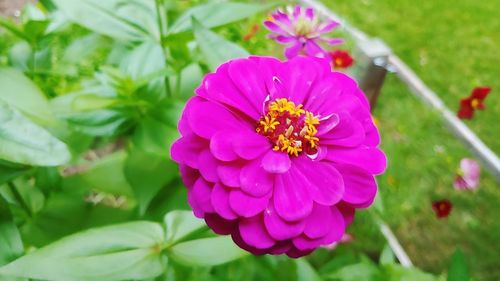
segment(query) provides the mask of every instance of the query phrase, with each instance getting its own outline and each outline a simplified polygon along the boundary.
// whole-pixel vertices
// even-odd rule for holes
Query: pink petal
[[[268,208],[264,213],[264,222],[267,230],[271,237],[277,240],[283,240],[290,239],[297,236],[303,232],[305,225],[305,220],[300,220],[296,222],[288,222],[282,219],[276,212],[272,204]]]
[[[265,21],[264,24],[270,31],[280,34],[285,34],[287,33],[286,30],[282,29],[279,25],[272,21]]]
[[[307,187],[309,183],[303,176],[299,174],[295,168],[291,168],[289,172],[281,175],[278,175],[275,180],[274,194],[273,201],[276,212],[285,220],[290,221],[296,221],[305,218],[312,210],[313,201]]]
[[[272,150],[270,150],[263,158],[261,163],[264,170],[270,173],[281,174],[285,173],[290,169],[291,165],[291,161],[289,155],[285,152],[279,152]]]
[[[238,130],[248,125],[241,121],[226,108],[219,104],[212,102],[200,101],[200,102],[192,104],[187,114],[189,124],[195,134],[206,139],[210,139],[216,132],[226,130]]]
[[[216,183],[212,191],[211,196],[211,203],[216,213],[225,219],[232,220],[237,218],[237,214],[231,209],[229,202],[229,191],[220,184]]]
[[[374,176],[361,169],[351,165],[347,165],[335,164],[336,168],[342,175],[344,181],[345,189],[343,200],[353,206],[360,208],[365,208],[371,205],[373,202],[377,193],[377,184],[375,180]]]
[[[244,217],[252,217],[260,213],[268,206],[270,195],[264,196],[259,198],[250,196],[239,190],[231,190],[229,197],[229,203],[232,210],[237,214]]]
[[[231,234],[235,232],[238,232],[237,227],[237,221],[235,220],[227,220],[214,213],[206,213],[204,219],[207,224],[216,234],[223,235]]]
[[[297,40],[293,43],[293,44],[285,49],[285,53],[286,58],[291,59],[299,55],[299,53],[302,48],[303,47],[301,42]]]
[[[234,151],[232,146],[233,136],[232,132],[226,131],[219,131],[213,135],[213,136],[210,140],[210,150],[213,155],[218,159],[222,161],[232,161],[238,158],[237,154]]]
[[[305,57],[298,57],[285,63],[285,70],[283,79],[283,83],[285,90],[288,94],[287,98],[297,104],[303,104],[305,100],[310,94],[310,89],[317,79],[320,79],[320,72],[322,65],[316,63],[309,58]]]
[[[322,245],[328,245],[336,241],[340,240],[345,232],[345,226],[344,219],[340,211],[337,208],[333,207],[331,209],[331,218],[329,231],[323,236],[315,239],[309,237],[305,235],[302,235],[293,239],[293,243],[297,249],[301,250],[305,250],[314,249]]]
[[[242,168],[240,175],[240,179],[241,189],[248,194],[256,197],[260,197],[265,195],[269,193],[273,187],[274,181],[274,175],[270,174],[263,169],[260,164],[260,160],[256,160],[250,162]]]
[[[275,240],[271,238],[267,232],[266,232],[262,217],[260,215],[255,217],[241,220],[239,226],[240,233],[242,240],[246,243],[251,246],[259,249],[263,249],[271,247],[275,244]]]
[[[199,155],[198,160],[199,166],[199,170],[204,179],[210,182],[216,182],[220,179],[219,178],[217,174],[217,165],[218,167],[217,161],[212,155],[208,149],[206,149]]]
[[[320,204],[330,206],[340,201],[344,194],[344,183],[341,175],[331,163],[320,161],[313,161],[305,157],[302,157],[295,159],[294,163],[297,169],[296,173],[300,174],[307,187],[308,193],[310,193],[314,201]]]
[[[198,157],[199,153],[207,147],[208,143],[206,140],[199,137],[193,134],[188,136],[182,137],[173,143],[170,150],[172,160],[176,162],[181,164],[185,164],[193,168],[197,169],[199,166],[198,161]]]
[[[331,20],[329,20],[319,26],[319,32],[322,33],[326,33],[330,32],[334,29],[340,25],[338,22]]]
[[[308,238],[315,239],[323,237],[329,232],[332,226],[332,212],[329,207],[317,204],[314,204],[313,210],[309,216],[305,220],[306,224],[305,226],[304,233]]]
[[[234,162],[230,162],[226,163],[222,162],[218,165],[217,169],[217,173],[221,182],[226,186],[230,187],[239,188],[240,184],[240,176],[241,168],[243,167],[244,163],[236,161]]]
[[[192,188],[197,179],[200,177],[199,171],[190,167],[186,165],[180,164],[179,167],[180,172],[183,182],[186,186],[188,188]]]
[[[246,59],[237,59],[230,62],[228,72],[229,76],[243,98],[245,98],[252,107],[255,113],[250,116],[255,120],[258,120],[262,114],[262,104],[266,98],[267,94],[263,77],[262,78],[261,72],[257,65],[254,61]]]
[[[195,183],[192,189],[188,194],[192,199],[191,201],[193,202],[195,206],[192,206],[193,210],[198,209],[204,213],[209,212],[214,212],[213,206],[212,206],[210,198],[211,198],[212,186],[211,184],[201,178],[195,182]]]
[[[372,147],[361,146],[357,148],[353,148],[333,147],[334,146],[328,148],[328,154],[326,158],[327,159],[336,163],[347,164],[353,165],[365,170],[369,173],[377,175],[382,173],[385,171],[387,164],[387,160],[384,153],[380,149]]]
[[[259,102],[256,98],[252,100],[247,99],[244,95],[236,86],[231,79],[228,72],[231,61],[222,65],[218,68],[216,73],[212,73],[205,76],[201,86],[196,90],[196,94],[210,101],[221,103],[230,107],[232,110],[240,112],[256,120],[260,117],[261,112],[256,110],[254,103]]]
[[[312,8],[306,8],[305,14],[306,16],[309,20],[313,20],[314,18],[314,9]]]
[[[240,157],[247,160],[252,160],[259,157],[267,151],[271,149],[271,145],[268,139],[264,136],[260,135],[253,131],[242,131],[235,135],[233,139],[230,140],[235,153]]]
[[[330,57],[326,55],[326,51],[317,44],[313,39],[309,39],[305,44],[305,48],[306,52],[309,56],[321,57],[323,58],[328,57]]]

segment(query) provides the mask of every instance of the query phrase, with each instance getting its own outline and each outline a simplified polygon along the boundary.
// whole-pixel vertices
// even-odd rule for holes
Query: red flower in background
[[[460,108],[457,114],[459,118],[464,119],[472,119],[475,109],[483,110],[485,109],[484,100],[491,91],[490,87],[485,86],[483,87],[478,87],[474,88],[470,96],[466,98],[460,100]]]
[[[350,67],[354,63],[354,59],[353,58],[348,51],[342,50],[336,50],[329,53],[332,59],[332,63],[335,69],[336,68],[346,68]]]
[[[432,206],[433,211],[436,213],[437,218],[439,218],[439,219],[448,217],[451,211],[453,206],[451,202],[449,200],[445,199],[441,200],[433,201]]]

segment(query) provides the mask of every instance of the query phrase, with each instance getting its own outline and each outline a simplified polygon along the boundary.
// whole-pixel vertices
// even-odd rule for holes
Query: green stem
[[[17,189],[13,182],[9,182],[7,183],[13,195],[18,203],[21,207],[21,208],[25,210],[29,217],[32,217],[32,213],[29,207],[26,203]]]
[[[168,51],[167,48],[165,40],[166,30],[167,21],[166,16],[164,9],[164,0],[155,0],[156,11],[157,15],[157,19],[160,35],[160,42],[165,59],[167,58]],[[172,97],[172,91],[169,79],[167,75],[166,75],[164,80],[166,93],[167,97]]]

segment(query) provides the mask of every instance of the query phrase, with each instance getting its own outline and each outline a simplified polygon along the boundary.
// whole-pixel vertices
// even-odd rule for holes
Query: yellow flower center
[[[319,138],[316,135],[318,131],[316,126],[320,124],[319,117],[304,109],[302,104],[297,105],[285,98],[279,98],[269,104],[267,114],[260,119],[256,128],[256,132],[267,137],[273,145],[273,150],[286,152],[291,155],[298,156],[301,151],[311,155],[316,153],[319,142]]]
[[[471,105],[473,109],[477,109],[480,103],[478,99],[474,99],[471,101]]]

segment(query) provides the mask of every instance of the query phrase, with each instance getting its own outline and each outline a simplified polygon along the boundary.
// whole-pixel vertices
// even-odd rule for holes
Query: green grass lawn
[[[460,192],[453,189],[452,184],[455,170],[461,158],[471,156],[459,140],[444,127],[439,115],[420,102],[394,75],[389,75],[374,113],[379,120],[383,140],[382,145],[389,158],[389,166],[386,174],[379,178],[381,193],[385,209],[384,218],[391,226],[416,265],[428,271],[439,272],[446,270],[449,258],[458,245],[466,254],[474,280],[500,280],[500,269],[497,262],[500,257],[500,222],[498,218],[500,211],[500,189],[494,179],[483,169],[480,187],[476,192]],[[500,128],[497,119],[500,114],[500,79],[500,57],[497,52],[500,41],[500,4],[495,1],[479,1],[472,0],[444,1],[376,0],[329,0],[323,2],[357,27],[370,35],[382,38],[444,101],[450,109],[456,110],[460,98],[468,95],[473,86],[488,85],[494,89],[486,102],[488,110],[477,113],[475,119],[466,122],[493,151],[500,151]],[[431,208],[431,200],[447,198],[453,202],[454,208],[450,217],[442,220],[436,219]],[[370,238],[362,238],[368,245]]]

